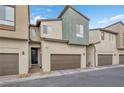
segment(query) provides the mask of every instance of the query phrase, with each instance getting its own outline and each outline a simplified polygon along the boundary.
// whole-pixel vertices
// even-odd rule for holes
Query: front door
[[[37,48],[33,48],[32,47],[31,52],[32,64],[38,64],[38,53],[37,50],[38,52]]]

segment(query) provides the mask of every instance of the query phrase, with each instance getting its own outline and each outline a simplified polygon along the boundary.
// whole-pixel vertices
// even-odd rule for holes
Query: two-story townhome
[[[86,46],[88,45],[89,41],[89,31],[88,33],[89,20],[88,18],[70,6],[65,6],[64,10],[60,13],[59,17],[55,19],[48,19],[38,20],[36,26],[31,25],[30,28],[30,65],[31,69],[34,65],[40,65],[36,67],[40,67],[44,72],[47,72],[55,70],[71,69],[76,68],[85,68],[86,66]]]
[[[89,41],[90,45],[87,48],[87,65],[90,66],[102,66],[111,65],[118,64],[118,52],[116,44],[116,37],[118,34],[118,33],[111,30],[101,29],[91,29],[89,32]]]
[[[29,64],[28,59],[28,42],[29,38],[28,34],[29,30],[29,8],[28,6],[24,6],[0,5],[0,77],[1,75],[5,75],[22,74],[20,75],[29,73],[28,72],[28,68]]]
[[[119,64],[124,64],[124,26],[123,22],[119,21],[120,22],[117,22],[106,27],[103,29],[112,30],[114,32],[118,33],[116,37],[116,41],[117,41],[116,45],[118,50]]]

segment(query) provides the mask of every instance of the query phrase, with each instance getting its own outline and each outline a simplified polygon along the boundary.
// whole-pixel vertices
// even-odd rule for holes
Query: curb
[[[114,66],[100,67],[95,67],[84,69],[79,69],[73,70],[75,69],[71,70],[67,70],[55,71],[50,72],[52,73],[42,75],[40,76],[34,76],[23,78],[16,79],[12,80],[4,81],[0,81],[0,86],[10,83],[17,82],[29,81],[30,80],[40,79],[53,77],[66,75],[75,74],[86,72],[97,71],[104,70],[105,69],[109,69],[121,67],[124,67],[124,65],[114,65]]]

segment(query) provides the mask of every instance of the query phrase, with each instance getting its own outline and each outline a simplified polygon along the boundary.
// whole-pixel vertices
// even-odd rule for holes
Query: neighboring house
[[[93,29],[89,31],[89,40],[90,44],[87,48],[87,65],[96,66],[100,66],[109,65],[118,64],[117,61],[118,63],[117,58],[117,54],[116,41],[116,37],[117,33],[110,30],[100,29]]]
[[[115,23],[104,28],[100,29],[91,29],[89,32],[89,46],[87,48],[87,65],[98,66],[109,65],[120,64],[124,64],[124,24],[122,22],[118,22],[116,23]]]
[[[22,74],[20,75],[29,73],[28,72],[28,68],[29,64],[28,59],[28,42],[29,38],[28,34],[29,30],[29,7],[27,6],[20,6],[4,5],[0,5],[0,77],[1,75],[5,75]]]
[[[104,28],[105,29],[112,30],[113,32],[117,32],[118,34],[116,37],[117,44],[118,54],[119,60],[119,64],[124,64],[124,23],[120,21],[116,23],[115,23]]]
[[[89,32],[88,34],[89,19],[85,16],[70,6],[65,6],[64,10],[61,13],[57,19],[48,19],[38,20],[36,26],[31,25],[30,28],[30,55],[30,66],[32,69],[34,65],[40,65],[36,67],[38,67],[40,66],[44,72],[48,72],[54,70],[72,69],[75,68],[85,68],[86,66],[86,46],[88,45],[89,41]],[[39,34],[36,33],[40,33],[40,37]]]

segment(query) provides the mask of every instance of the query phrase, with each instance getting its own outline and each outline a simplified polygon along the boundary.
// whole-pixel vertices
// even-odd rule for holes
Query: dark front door
[[[38,64],[38,57],[37,48],[32,48],[31,50],[31,54],[32,58],[31,56],[32,60],[32,64]]]

